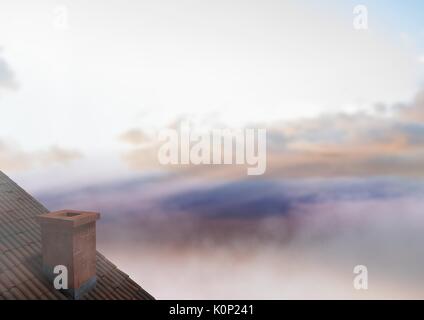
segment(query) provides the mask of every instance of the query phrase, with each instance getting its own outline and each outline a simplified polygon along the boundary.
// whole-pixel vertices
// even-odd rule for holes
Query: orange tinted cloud
[[[137,146],[150,141],[149,137],[141,130],[136,128],[134,128],[125,132],[118,137],[122,141],[132,145]]]
[[[383,175],[406,176],[421,176],[424,171],[424,111],[424,92],[417,95],[413,103],[400,107],[396,106],[388,108],[393,114],[387,117],[386,110],[371,114],[364,113],[323,115],[315,118],[286,122],[277,122],[266,125],[256,124],[256,128],[267,128],[267,169],[265,176],[315,177],[338,176],[378,176]],[[123,158],[131,168],[142,171],[153,168],[167,170],[178,170],[186,174],[214,176],[246,176],[246,171],[243,166],[229,165],[218,165],[160,166],[156,155],[160,146],[160,142],[151,137],[148,145],[139,146],[146,141],[146,136],[141,129],[127,131],[121,138],[135,145],[125,153]]]
[[[16,171],[29,169],[35,166],[45,166],[58,163],[59,164],[65,164],[82,157],[82,154],[77,151],[64,149],[58,146],[52,146],[46,150],[30,152],[25,151],[13,144],[4,142],[3,140],[0,140],[0,167],[5,170],[11,170]]]

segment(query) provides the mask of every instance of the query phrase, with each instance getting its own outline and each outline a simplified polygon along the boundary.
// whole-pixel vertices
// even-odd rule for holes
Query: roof
[[[0,300],[6,299],[10,300],[45,299],[64,300],[69,299],[53,287],[42,274],[41,235],[40,227],[35,216],[49,212],[46,208],[20,187],[7,176],[0,171]],[[97,252],[96,260],[97,274],[97,283],[95,288],[82,297],[87,300],[135,300],[148,300],[155,299],[101,254]]]

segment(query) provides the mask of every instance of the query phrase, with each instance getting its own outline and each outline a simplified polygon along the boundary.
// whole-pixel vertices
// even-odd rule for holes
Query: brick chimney
[[[92,289],[96,283],[96,220],[100,218],[100,213],[69,210],[60,211],[43,214],[38,217],[41,227],[42,251],[43,271],[53,285],[53,280],[59,275],[54,273],[54,268],[61,265],[66,267],[68,271],[68,289],[63,291],[65,294],[74,299],[78,299],[85,293]]]

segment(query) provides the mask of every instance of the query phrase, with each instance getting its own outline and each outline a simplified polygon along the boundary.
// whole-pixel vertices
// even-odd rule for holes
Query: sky
[[[268,1],[195,2],[149,1],[42,1],[35,4],[29,1],[4,1],[0,13],[0,42],[4,85],[0,98],[3,119],[0,138],[14,156],[15,161],[7,160],[9,169],[18,172],[24,167],[45,176],[43,169],[60,171],[66,181],[71,181],[75,173],[65,175],[73,161],[78,168],[107,159],[115,167],[131,149],[120,137],[130,130],[140,130],[150,135],[184,117],[198,117],[203,122],[222,123],[226,126],[243,127],[253,122],[268,126],[279,120],[295,120],[301,118],[316,118],[323,114],[364,112],[373,114],[376,104],[390,105],[411,102],[422,86],[424,43],[419,2],[409,1],[407,5],[384,1],[363,2],[369,9],[369,29],[361,32],[352,28],[354,2]],[[27,164],[21,165],[16,162],[16,155],[26,158]],[[120,175],[125,174],[126,168],[124,163],[116,172]],[[99,171],[95,179],[108,175],[108,170]],[[62,160],[68,165],[56,167]]]
[[[312,117],[324,112],[365,109],[377,103],[394,103],[410,100],[418,90],[423,69],[418,60],[422,55],[423,32],[419,27],[420,18],[417,1],[403,9],[378,1],[370,1],[370,30],[362,33],[352,29],[352,4],[335,5],[329,0],[321,4],[309,2],[266,1],[259,4],[253,1],[211,2],[182,1],[177,5],[170,1],[143,1],[71,2],[43,1],[36,4],[24,1],[7,1],[2,3],[1,20],[2,58],[12,71],[18,88],[2,93],[1,102],[4,119],[8,119],[2,126],[1,136],[29,151],[46,148],[52,145],[85,151],[121,150],[118,135],[133,127],[161,127],[184,113],[207,115],[216,113],[230,125],[244,125],[253,120],[291,119],[306,116]],[[65,27],[58,24],[56,17],[64,7],[67,11]]]
[[[52,210],[68,207],[102,211],[99,227],[99,247],[157,297],[172,298],[185,287],[185,298],[293,298],[310,291],[309,297],[423,297],[423,291],[412,284],[421,281],[422,260],[413,258],[419,254],[423,222],[419,213],[422,203],[424,160],[424,4],[420,1],[263,1],[170,1],[91,0],[55,1],[4,0],[0,6],[0,168]],[[237,166],[163,167],[157,163],[158,131],[176,126],[188,119],[199,128],[267,128],[267,172],[253,179]],[[374,290],[362,295],[350,290],[351,265],[363,261],[380,271]],[[353,29],[354,7],[359,4],[367,6],[369,27],[365,30]],[[326,292],[312,291],[311,287],[321,287],[328,279]],[[246,279],[254,280],[251,289],[245,287]],[[236,279],[220,265],[240,275]]]

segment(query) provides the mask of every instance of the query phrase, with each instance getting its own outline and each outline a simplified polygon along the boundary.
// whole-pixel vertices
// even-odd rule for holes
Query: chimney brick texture
[[[79,299],[82,295],[90,290],[95,286],[96,280],[96,222],[100,217],[100,213],[92,212],[69,210],[63,210],[44,214],[37,216],[41,226],[43,271],[51,282],[58,275],[53,272],[54,268],[59,265],[66,266],[68,271],[68,289],[62,291],[67,295],[74,299]]]

